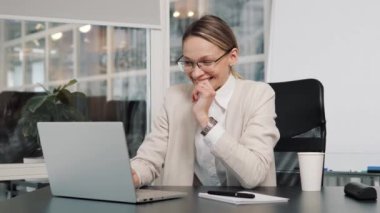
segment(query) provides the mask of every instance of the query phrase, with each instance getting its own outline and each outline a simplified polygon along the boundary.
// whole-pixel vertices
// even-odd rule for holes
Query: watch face
[[[211,129],[217,124],[217,122],[213,117],[209,117],[209,121],[207,125],[201,132],[202,135],[205,136],[206,136]]]
[[[217,124],[217,119],[216,121],[213,117],[209,117],[209,121],[212,125],[213,123],[213,126]]]

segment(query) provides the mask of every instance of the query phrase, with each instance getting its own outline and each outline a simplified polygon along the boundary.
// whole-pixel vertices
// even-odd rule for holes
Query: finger
[[[210,80],[204,79],[206,80],[202,80],[198,82],[195,86],[198,87],[206,88],[212,91],[214,91],[214,89],[210,82],[208,81]]]
[[[197,100],[197,98],[195,94],[193,94],[192,97],[192,102],[196,102]]]
[[[193,98],[195,101],[199,99],[199,97],[203,92],[204,94],[204,92],[206,88],[206,86],[202,84],[197,84],[194,88],[192,92]]]
[[[140,183],[140,180],[136,172],[134,171],[132,171],[133,182],[135,187],[138,187]]]
[[[204,81],[200,83],[196,86],[199,88],[203,88],[207,89],[211,88],[209,82],[208,81]]]
[[[208,81],[207,80],[204,84],[205,87],[211,90],[215,90],[214,89],[210,82]]]
[[[192,92],[192,101],[194,102],[198,100],[198,89],[199,88],[195,87]]]
[[[207,97],[210,96],[215,96],[216,93],[212,86],[211,87],[208,85],[201,85],[198,87],[199,93],[200,94]]]
[[[192,92],[192,101],[195,102],[202,96],[206,97],[213,96],[215,95],[215,91],[211,85],[207,80],[200,82],[196,85],[195,86]]]
[[[133,175],[133,181],[135,184],[136,186],[136,182],[138,185],[139,178],[135,172]]]

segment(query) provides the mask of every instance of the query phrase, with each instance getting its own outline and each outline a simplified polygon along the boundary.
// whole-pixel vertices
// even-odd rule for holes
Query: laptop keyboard
[[[144,189],[140,189],[136,191],[137,198],[141,200],[145,199],[156,198],[164,198],[177,197],[179,193],[178,192],[170,191],[152,190]]]

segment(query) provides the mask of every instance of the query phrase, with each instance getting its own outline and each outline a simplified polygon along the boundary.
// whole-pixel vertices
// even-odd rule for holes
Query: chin
[[[215,79],[210,79],[209,81],[213,88],[216,89],[217,87],[217,85],[215,81],[213,80]]]
[[[211,84],[215,91],[219,89],[222,85],[215,84]]]

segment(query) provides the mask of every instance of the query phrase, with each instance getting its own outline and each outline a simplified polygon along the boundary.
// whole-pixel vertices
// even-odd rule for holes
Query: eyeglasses
[[[207,60],[195,62],[188,60],[183,60],[183,54],[177,61],[177,63],[180,69],[185,72],[187,73],[191,73],[194,69],[196,64],[198,67],[198,68],[203,70],[204,71],[211,71],[215,64],[219,62],[223,57],[230,53],[233,48],[232,48],[227,51],[221,56],[215,60]]]

